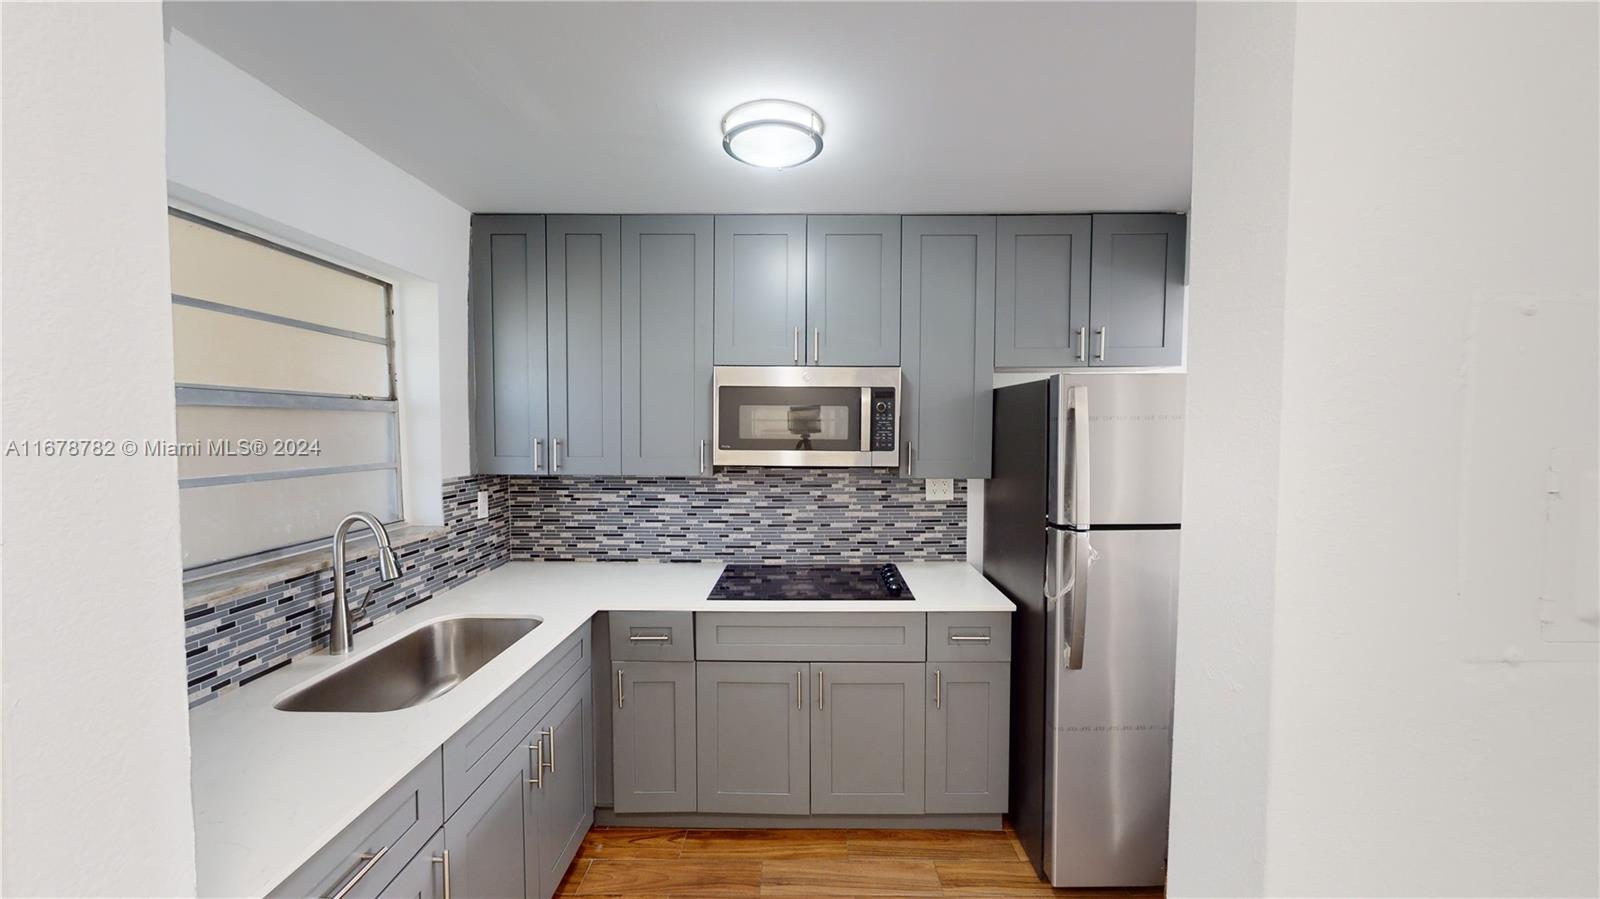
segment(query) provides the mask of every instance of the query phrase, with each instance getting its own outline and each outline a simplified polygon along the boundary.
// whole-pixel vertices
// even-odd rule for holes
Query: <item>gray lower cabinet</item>
[[[811,737],[811,813],[816,814],[918,814],[924,811],[924,665],[920,663],[813,663],[811,667],[814,680]]]
[[[803,365],[806,315],[806,221],[803,215],[730,215],[715,217],[714,329],[714,360],[717,365]]]
[[[449,874],[443,829],[437,831],[429,843],[417,852],[380,894],[383,899],[444,899],[447,893],[446,880]]]
[[[995,326],[995,367],[1000,368],[1061,368],[1088,364],[1088,324],[1090,299],[1091,215],[1035,215],[1031,216],[1003,216],[997,219]]]
[[[523,745],[512,751],[444,824],[445,847],[450,853],[452,894],[459,896],[481,897],[485,899],[525,899],[536,894],[531,873],[536,871],[536,846],[529,829],[527,802],[533,759],[531,750]]]
[[[1174,214],[1096,214],[1093,218],[1092,284],[1087,320],[1090,342],[1090,364],[1097,366],[1174,366],[1182,363],[1186,234],[1186,217]]]
[[[626,661],[612,663],[614,696],[611,712],[613,740],[614,806],[618,813],[670,812],[696,811],[695,692],[695,663],[691,661],[650,662]]]
[[[473,335],[472,371],[476,472],[494,474],[535,474],[547,469],[543,452],[548,446],[545,250],[545,218],[537,215],[477,215],[472,218],[469,298]]]
[[[805,364],[849,366],[899,366],[901,353],[900,217],[892,215],[815,215],[807,217],[807,255]]]
[[[534,777],[527,807],[530,839],[528,861],[528,895],[551,897],[593,822],[594,806],[591,688],[586,679],[573,684],[536,727],[531,740],[542,747],[533,753],[541,769]],[[462,895],[477,895],[466,891]]]
[[[927,756],[925,808],[928,813],[1005,813],[1008,801],[1010,664],[1006,662],[956,662],[931,660],[927,665],[927,688],[932,699],[927,708],[926,738]]]
[[[913,477],[989,478],[991,469],[992,384],[995,354],[995,218],[990,216],[908,216],[903,218],[901,341],[904,394],[900,408],[906,443],[902,448],[902,472]]]
[[[696,673],[697,710],[698,810],[703,813],[807,814],[810,809],[810,716],[806,709],[810,667],[807,663],[781,662],[699,662]]]
[[[550,467],[552,474],[621,474],[621,376],[620,251],[619,217],[598,215],[554,215],[546,218],[547,259]]]
[[[675,476],[706,475],[710,470],[708,441],[711,437],[713,220],[711,216],[650,215],[621,217],[622,448],[621,470],[624,475]]]

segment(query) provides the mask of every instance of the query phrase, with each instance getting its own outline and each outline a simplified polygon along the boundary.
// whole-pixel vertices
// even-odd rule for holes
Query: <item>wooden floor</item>
[[[648,899],[656,897],[969,897],[1049,896],[1096,897],[1161,897],[1163,890],[1055,890],[1038,880],[1011,832],[885,830],[679,830],[597,826],[589,835],[556,895]]]

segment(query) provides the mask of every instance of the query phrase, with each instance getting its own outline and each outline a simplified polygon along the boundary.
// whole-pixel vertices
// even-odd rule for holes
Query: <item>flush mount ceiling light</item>
[[[782,169],[797,166],[815,158],[822,150],[823,121],[815,111],[799,103],[776,99],[762,99],[741,104],[728,112],[722,120],[723,146],[728,155],[737,160],[756,167]]]

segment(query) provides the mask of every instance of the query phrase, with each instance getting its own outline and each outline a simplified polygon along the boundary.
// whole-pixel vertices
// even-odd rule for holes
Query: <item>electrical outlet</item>
[[[489,503],[489,492],[481,490],[477,492],[476,509],[476,517],[481,520],[489,518],[490,514]]]
[[[954,496],[954,480],[949,478],[930,478],[925,480],[925,499],[929,501],[952,501]]]

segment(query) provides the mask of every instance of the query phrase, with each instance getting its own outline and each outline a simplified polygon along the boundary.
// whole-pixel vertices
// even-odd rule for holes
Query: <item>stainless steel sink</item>
[[[463,617],[433,622],[419,628],[330,675],[285,697],[276,704],[278,710],[302,712],[380,712],[412,707],[450,691],[541,623],[537,618]]]

